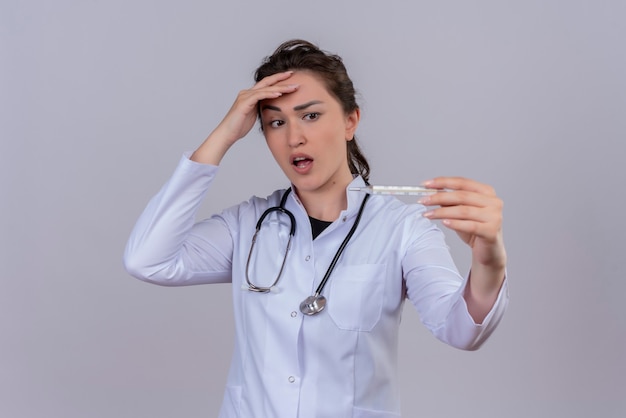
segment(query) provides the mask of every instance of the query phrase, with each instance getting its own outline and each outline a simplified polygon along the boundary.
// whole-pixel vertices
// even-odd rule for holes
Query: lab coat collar
[[[359,175],[355,175],[351,183],[350,182],[346,188],[347,203],[348,201],[347,209],[340,213],[340,217],[349,217],[356,216],[360,208],[362,202],[365,196],[365,193],[358,191],[350,191],[350,187],[362,187],[366,186],[364,179]],[[306,212],[302,203],[296,193],[294,192],[295,188],[292,183],[291,187],[292,191],[288,199],[294,202],[305,214]]]
[[[348,204],[347,209],[345,213],[349,215],[356,214],[360,208],[362,202],[365,197],[365,193],[360,191],[350,191],[349,189],[353,187],[362,187],[366,186],[364,179],[359,175],[354,177],[352,182],[347,186],[346,191]]]

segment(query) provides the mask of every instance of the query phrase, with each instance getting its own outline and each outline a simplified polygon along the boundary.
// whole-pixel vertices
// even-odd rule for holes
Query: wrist
[[[205,140],[190,156],[190,160],[200,163],[206,164],[219,165],[222,159],[235,141],[229,140],[216,129]]]

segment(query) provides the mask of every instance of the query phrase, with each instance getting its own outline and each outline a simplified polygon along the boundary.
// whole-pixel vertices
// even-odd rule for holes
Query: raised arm
[[[124,264],[128,272],[139,279],[158,284],[173,286],[230,281],[232,250],[232,238],[225,222],[218,216],[196,224],[195,216],[217,171],[217,167],[230,147],[249,132],[257,119],[257,103],[261,100],[278,97],[296,90],[298,85],[275,85],[291,76],[292,72],[285,72],[266,77],[251,88],[240,92],[232,107],[217,127],[189,158],[183,158],[172,177],[150,202],[138,220],[130,236],[124,255]]]
[[[249,89],[241,91],[228,113],[217,127],[191,156],[191,160],[206,164],[218,165],[230,147],[237,141],[247,135],[255,123],[257,116],[257,105],[259,101],[279,97],[284,94],[293,92],[299,87],[293,84],[281,85],[275,84],[287,79],[292,75],[293,71],[278,73],[263,79]]]

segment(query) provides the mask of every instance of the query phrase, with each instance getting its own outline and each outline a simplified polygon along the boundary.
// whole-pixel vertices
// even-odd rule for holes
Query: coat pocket
[[[338,266],[330,279],[330,288],[327,297],[327,303],[329,314],[338,328],[346,330],[359,331],[371,331],[380,319],[384,300],[385,278],[385,264],[366,264],[359,265]]]

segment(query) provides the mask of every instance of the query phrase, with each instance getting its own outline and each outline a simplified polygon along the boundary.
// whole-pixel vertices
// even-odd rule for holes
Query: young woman
[[[501,202],[491,187],[465,178],[441,177],[425,182],[426,187],[449,189],[408,205],[393,198],[349,190],[368,183],[369,167],[354,138],[361,117],[353,86],[340,57],[326,53],[306,41],[296,40],[284,43],[257,69],[254,87],[240,92],[228,114],[196,151],[183,157],[172,177],[148,205],[131,234],[123,260],[128,271],[141,280],[169,286],[232,282],[236,335],[235,348],[220,417],[349,417],[376,418],[400,416],[397,364],[398,327],[405,297],[415,306],[423,323],[436,337],[453,346],[470,351],[478,348],[497,326],[507,303],[505,272],[506,257],[501,230]],[[250,131],[258,118],[272,154],[290,182],[290,189],[275,191],[266,198],[255,197],[197,224],[194,219],[227,150]],[[453,230],[472,248],[472,267],[465,279],[459,275],[434,218]]]

